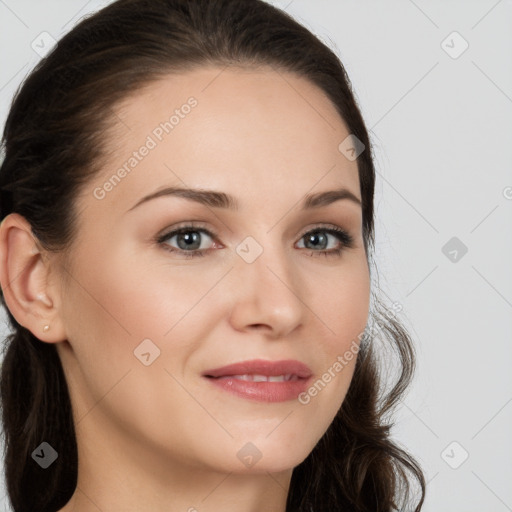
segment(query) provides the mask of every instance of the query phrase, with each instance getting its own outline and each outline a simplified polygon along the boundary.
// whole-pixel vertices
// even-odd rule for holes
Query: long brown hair
[[[315,36],[286,13],[260,0],[118,0],[80,23],[59,41],[55,49],[41,60],[17,92],[6,122],[2,143],[5,158],[0,169],[0,199],[1,219],[14,211],[26,218],[43,248],[49,251],[65,250],[74,238],[77,218],[74,201],[81,188],[100,170],[108,148],[109,111],[120,101],[159,77],[208,64],[267,65],[305,77],[328,96],[348,128],[366,147],[357,159],[362,200],[363,235],[369,266],[374,248],[373,203],[375,175],[371,143],[344,67],[335,54]],[[417,461],[390,439],[390,414],[411,379],[415,361],[411,339],[406,329],[372,289],[371,325],[379,325],[379,330],[364,333],[349,391],[334,421],[308,457],[293,471],[287,505],[287,512],[357,511],[390,512],[409,504],[412,480],[419,486],[419,496],[411,510],[420,511],[425,495],[425,480]],[[57,511],[70,500],[77,483],[78,456],[70,398],[62,367],[54,345],[41,342],[7,311],[13,333],[6,340],[1,377],[1,401],[5,448],[4,464],[8,495],[16,512]],[[375,344],[376,340],[396,351],[397,378],[385,391]],[[30,456],[44,439],[60,454],[50,469],[42,470]]]

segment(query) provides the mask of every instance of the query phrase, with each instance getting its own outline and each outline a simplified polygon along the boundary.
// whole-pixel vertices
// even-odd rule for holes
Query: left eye
[[[340,241],[340,233],[336,232],[334,233],[327,229],[322,229],[320,230],[310,231],[302,236],[299,243],[305,240],[307,245],[303,244],[303,247],[309,249],[318,249],[322,251],[331,249],[335,249],[337,245]],[[329,247],[329,238],[330,236],[333,242]]]

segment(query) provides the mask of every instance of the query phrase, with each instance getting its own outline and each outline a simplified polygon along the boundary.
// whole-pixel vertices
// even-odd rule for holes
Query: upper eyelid
[[[190,222],[181,223],[176,226],[170,227],[165,229],[161,231],[161,234],[156,236],[167,236],[177,231],[188,229],[191,231],[195,229],[201,231],[205,231],[213,236],[217,236],[214,230],[209,229],[203,225],[197,225],[197,221],[188,221]],[[301,231],[301,236],[308,233],[308,232],[313,231],[320,229],[331,229],[329,228],[337,229],[349,232],[350,230],[346,228],[333,223],[322,223],[320,222]]]
[[[176,226],[164,228],[156,237],[159,238],[170,235],[177,231],[187,229],[191,231],[195,229],[196,230],[205,231],[211,233],[212,235],[216,234],[213,231],[202,225],[197,225],[197,221],[190,221],[188,222],[180,223]]]

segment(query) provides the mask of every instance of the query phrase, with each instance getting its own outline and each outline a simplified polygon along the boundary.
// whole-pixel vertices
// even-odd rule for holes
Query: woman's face
[[[76,205],[78,213],[77,236],[60,271],[62,294],[59,306],[68,341],[57,345],[71,393],[78,440],[100,454],[115,450],[119,461],[138,456],[138,463],[169,464],[230,472],[284,471],[301,463],[329,426],[344,399],[353,374],[359,337],[365,328],[369,309],[370,280],[362,235],[362,210],[357,161],[347,158],[338,147],[350,134],[325,94],[301,77],[269,69],[209,68],[191,71],[156,82],[114,109],[115,127],[103,135],[110,152],[100,174],[82,190]],[[344,230],[353,240],[348,245],[346,236],[333,230]]]

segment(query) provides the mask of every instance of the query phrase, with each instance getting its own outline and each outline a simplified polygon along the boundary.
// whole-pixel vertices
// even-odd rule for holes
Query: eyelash
[[[186,225],[172,230],[158,236],[155,241],[166,250],[172,253],[177,253],[181,254],[186,258],[200,257],[204,256],[213,249],[209,249],[186,251],[172,247],[167,243],[165,243],[168,239],[180,234],[192,232],[199,232],[207,235],[214,240],[217,240],[217,236],[206,228],[197,227],[192,225]],[[331,226],[327,227],[320,226],[304,233],[300,238],[301,240],[308,235],[319,233],[327,233],[337,237],[340,243],[338,248],[334,249],[314,251],[313,249],[310,253],[311,257],[323,255],[326,257],[339,257],[345,248],[352,248],[354,243],[354,238],[346,231],[340,228]]]

